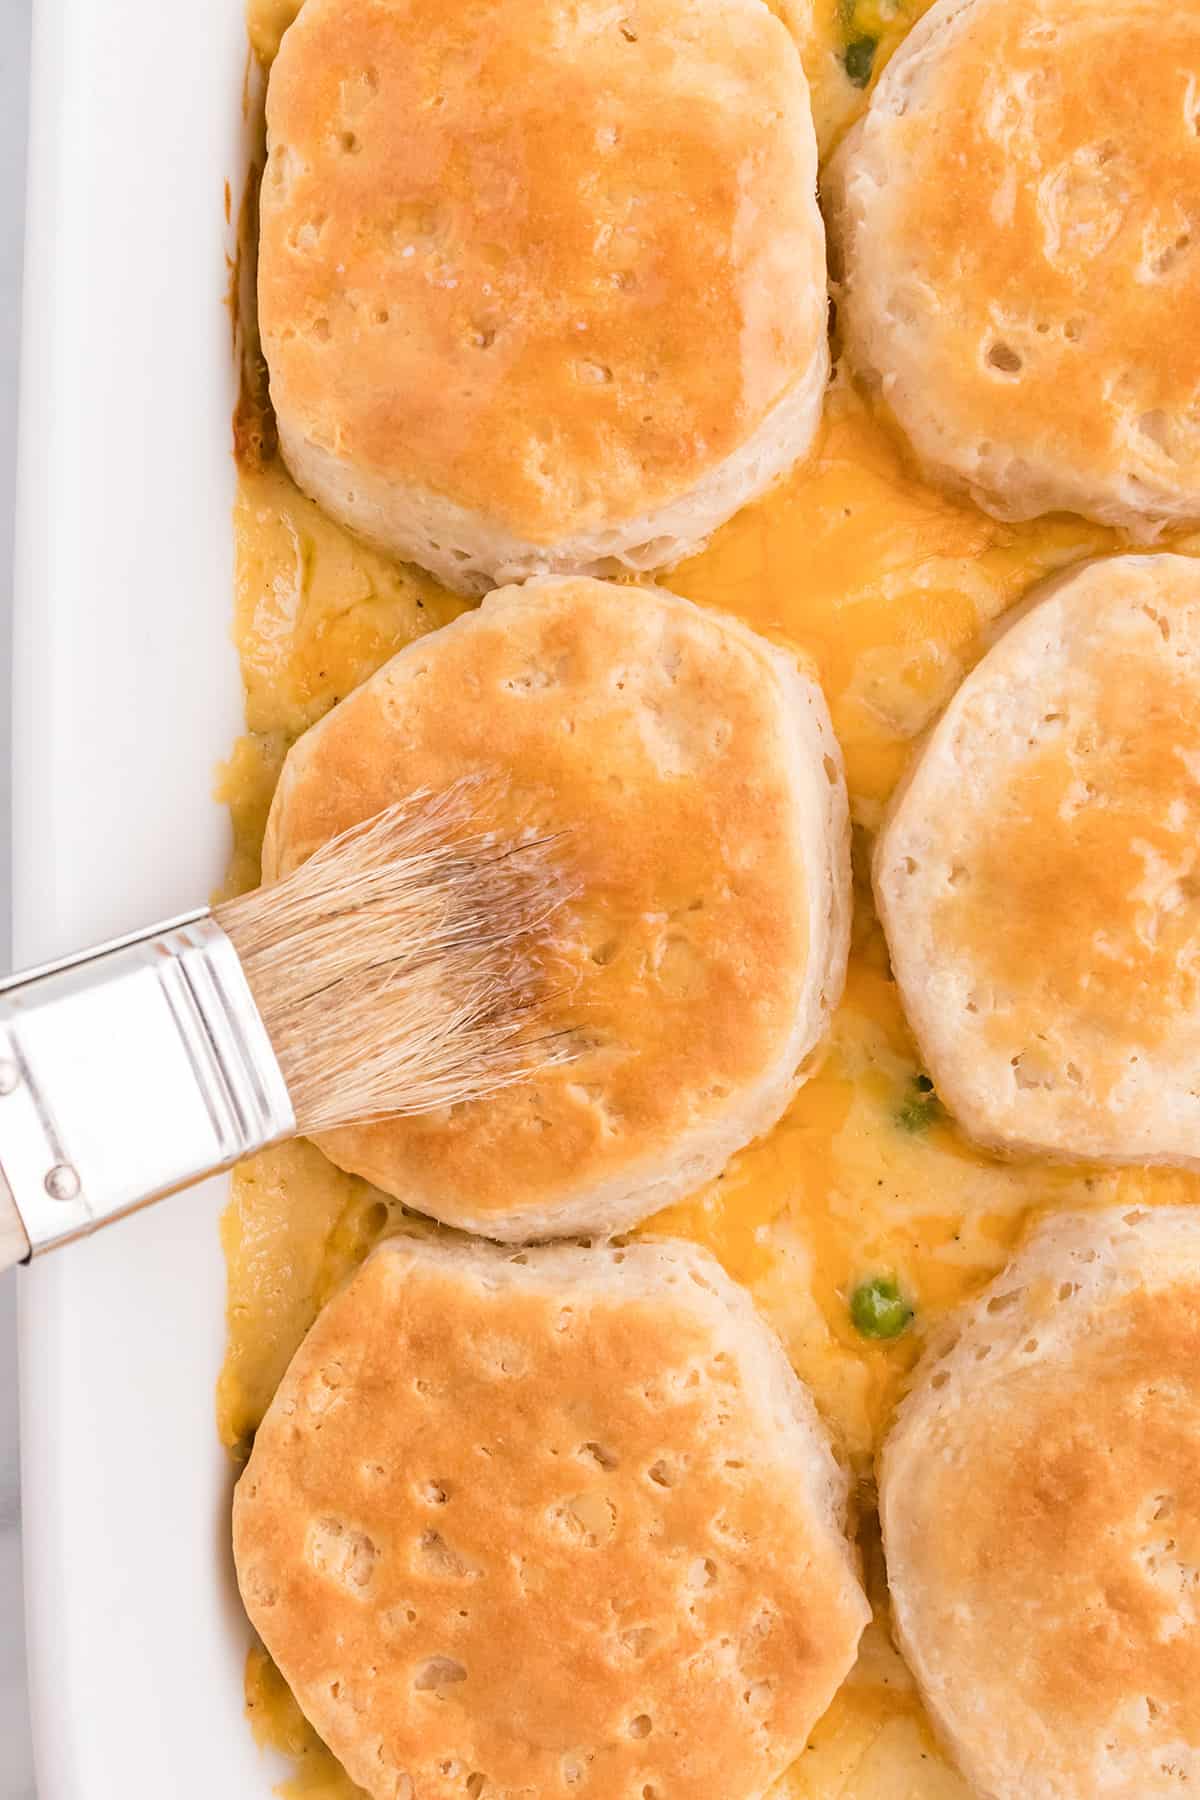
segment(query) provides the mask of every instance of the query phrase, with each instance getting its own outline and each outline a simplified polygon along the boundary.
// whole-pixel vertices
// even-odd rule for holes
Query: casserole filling
[[[891,1645],[870,1493],[875,1454],[903,1381],[937,1320],[1001,1269],[1030,1214],[1042,1208],[1200,1200],[1197,1178],[1174,1170],[1105,1171],[997,1161],[970,1145],[943,1113],[906,1028],[868,888],[869,845],[917,739],[986,648],[990,627],[1035,582],[1088,556],[1118,548],[1117,534],[1070,517],[1007,526],[919,481],[896,437],[838,371],[813,455],[763,501],[746,509],[665,580],[675,592],[733,615],[811,660],[826,694],[845,757],[855,828],[856,917],[848,986],[820,1066],[776,1130],[737,1157],[713,1185],[643,1228],[701,1242],[747,1287],[782,1339],[864,1487],[864,1553],[878,1612],[856,1670],[777,1793],[781,1800],[941,1800],[967,1791],[937,1750],[905,1667]],[[236,632],[246,690],[246,732],[233,749],[221,783],[236,829],[231,890],[255,884],[263,826],[284,754],[297,737],[406,643],[445,624],[466,606],[425,575],[364,548],[298,492],[273,452],[269,417],[249,393],[240,412]],[[241,1460],[292,1354],[325,1301],[374,1244],[406,1217],[398,1201],[333,1168],[311,1144],[298,1143],[264,1153],[238,1171],[223,1230],[228,1267],[228,1349],[218,1397],[221,1438]],[[867,87],[924,6],[916,0],[816,0],[807,56],[824,154],[862,109]],[[257,1733],[301,1762],[289,1792],[345,1800],[356,1792],[300,1715],[277,1671],[257,1649],[249,1659],[246,1694]],[[252,0],[250,37],[259,60],[269,61],[298,0]],[[778,0],[773,9],[796,25],[807,0]]]

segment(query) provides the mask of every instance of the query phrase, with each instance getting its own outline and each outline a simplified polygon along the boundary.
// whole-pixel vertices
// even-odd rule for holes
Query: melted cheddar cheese
[[[939,1753],[888,1629],[886,1592],[870,1506],[873,1459],[907,1374],[944,1311],[975,1292],[1001,1267],[1031,1211],[1049,1206],[1200,1198],[1195,1178],[1169,1171],[1106,1173],[995,1160],[970,1146],[924,1090],[865,880],[869,839],[920,735],[986,647],[989,628],[1035,581],[1082,558],[1119,547],[1113,534],[1072,518],[1006,527],[919,481],[895,438],[839,373],[814,454],[778,488],[719,531],[706,551],[663,578],[673,590],[736,616],[809,657],[819,669],[845,756],[856,832],[857,918],[848,984],[821,1066],[771,1135],[744,1151],[712,1186],[645,1227],[707,1244],[771,1319],[856,1473],[863,1500],[865,1565],[877,1609],[856,1670],[772,1800],[965,1800],[966,1789]],[[269,425],[245,430],[237,514],[236,632],[246,689],[247,728],[221,776],[236,835],[230,890],[254,884],[267,808],[286,749],[303,731],[403,645],[450,620],[464,607],[427,577],[363,548],[303,497],[268,453]],[[242,1458],[289,1359],[326,1299],[384,1233],[413,1223],[397,1202],[334,1168],[309,1144],[270,1150],[237,1172],[223,1231],[228,1268],[228,1352],[218,1394],[221,1436]],[[865,87],[925,5],[919,0],[770,0],[803,39],[824,152],[862,108]],[[339,1800],[358,1794],[308,1725],[264,1651],[255,1648],[247,1666],[247,1704],[257,1736],[297,1764],[283,1794]],[[858,1283],[879,1273],[894,1277],[916,1311],[911,1329],[889,1344],[867,1341],[853,1328],[848,1301]],[[299,0],[250,0],[250,40],[266,65]]]

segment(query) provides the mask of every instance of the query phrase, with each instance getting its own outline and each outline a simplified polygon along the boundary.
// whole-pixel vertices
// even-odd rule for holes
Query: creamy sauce
[[[814,455],[771,495],[727,524],[705,552],[663,578],[673,590],[733,614],[810,658],[820,673],[845,754],[856,832],[857,918],[849,982],[822,1065],[772,1135],[743,1152],[710,1188],[646,1226],[708,1245],[769,1316],[851,1462],[863,1494],[865,1564],[877,1611],[855,1671],[774,1800],[964,1800],[967,1791],[938,1752],[907,1672],[889,1639],[886,1598],[870,1503],[873,1459],[906,1376],[944,1310],[978,1290],[1003,1263],[1030,1213],[1047,1206],[1200,1199],[1196,1178],[1170,1171],[1107,1173],[998,1161],[973,1149],[917,1084],[919,1061],[901,1010],[865,879],[869,838],[920,734],[986,647],[991,626],[1035,581],[1081,558],[1120,547],[1113,534],[1070,518],[1006,527],[917,480],[895,438],[839,376]],[[271,435],[249,421],[236,514],[238,560],[236,634],[246,688],[247,727],[221,777],[236,836],[229,888],[253,885],[266,813],[284,754],[296,737],[403,645],[463,610],[428,577],[365,550],[298,493],[277,461],[257,450]],[[219,1391],[220,1434],[241,1459],[285,1366],[322,1305],[381,1235],[411,1222],[397,1202],[334,1168],[304,1142],[264,1154],[237,1172],[223,1231],[228,1268],[228,1351]],[[862,107],[865,91],[846,78],[846,44],[857,45],[855,73],[876,72],[924,4],[890,0],[816,0],[812,19],[796,0],[774,5],[803,35],[825,151]],[[308,1726],[271,1661],[255,1648],[246,1669],[247,1704],[257,1738],[296,1761],[285,1795],[347,1800],[357,1792]],[[878,1273],[894,1277],[917,1313],[908,1332],[887,1345],[865,1341],[852,1326],[848,1302],[857,1283]],[[256,54],[268,63],[298,0],[251,0],[250,32]]]

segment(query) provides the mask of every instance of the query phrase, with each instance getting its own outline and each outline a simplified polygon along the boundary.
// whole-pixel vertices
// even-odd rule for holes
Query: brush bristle
[[[555,912],[574,890],[559,861],[562,843],[552,838],[509,844],[478,826],[479,783],[465,782],[440,795],[419,794],[325,844],[285,880],[225,904],[216,916],[235,945],[288,1086],[301,1134],[319,1133],[353,1122],[416,1114],[479,1098],[559,1058],[559,1045],[538,1023],[539,1005],[546,997],[535,949]]]

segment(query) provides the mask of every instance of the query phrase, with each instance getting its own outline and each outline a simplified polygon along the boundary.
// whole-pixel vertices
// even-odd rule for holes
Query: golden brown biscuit
[[[1068,1215],[1044,1224],[986,1294],[960,1312],[923,1362],[882,1454],[881,1509],[896,1627],[932,1718],[978,1794],[995,1800],[1143,1800],[1186,1792],[1200,1774],[1200,1208]]]
[[[507,0],[308,0],[273,65],[267,101],[270,153],[262,192],[259,297],[262,332],[284,456],[297,482],[335,516],[384,549],[416,560],[461,592],[536,573],[651,568],[677,560],[806,451],[817,425],[828,366],[824,232],[816,202],[816,150],[807,85],[793,40],[760,0]]]
[[[567,1032],[574,1059],[524,1084],[447,1113],[344,1129],[321,1141],[332,1160],[441,1220],[503,1240],[620,1231],[717,1175],[732,1152],[773,1125],[804,1076],[844,981],[849,911],[848,822],[840,760],[820,690],[788,657],[745,628],[661,590],[635,591],[579,577],[503,590],[444,630],[405,649],[298,742],[285,763],[263,846],[266,879],[285,874],[326,838],[406,795],[478,774],[493,775],[482,817],[506,839],[560,830],[583,896],[560,914],[544,965],[553,994],[546,1028]]]
[[[1200,659],[1200,562],[1162,554],[1095,562],[1035,590],[1027,607],[964,683],[919,754],[881,834],[875,856],[875,891],[906,1009],[942,1098],[974,1137],[996,1147],[1114,1162],[1200,1164]]]
[[[885,398],[927,468],[969,492],[990,513],[1013,520],[1066,508],[1151,538],[1164,524],[1200,517],[1200,8],[1150,0],[939,0],[914,29],[881,78],[867,114],[836,157],[826,188],[835,261],[843,279],[839,305],[850,359]]]
[[[756,1800],[797,1753],[850,1667],[868,1611],[845,1534],[847,1490],[811,1403],[751,1303],[706,1252],[681,1244],[504,1253],[482,1246],[394,1240],[380,1249],[320,1317],[296,1356],[262,1425],[234,1500],[234,1538],[240,1585],[250,1616],[313,1725],[374,1800],[535,1800],[564,1791],[609,1800]]]

